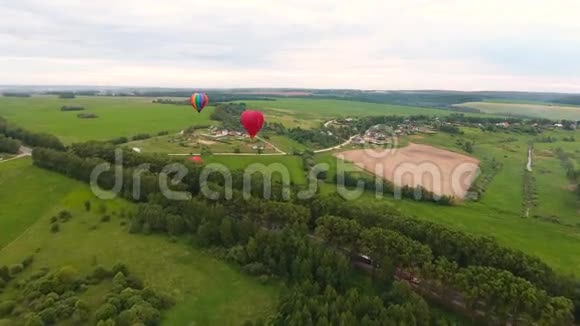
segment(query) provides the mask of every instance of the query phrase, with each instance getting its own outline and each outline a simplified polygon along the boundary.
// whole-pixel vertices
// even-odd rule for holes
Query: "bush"
[[[32,264],[33,260],[34,260],[34,256],[30,255],[31,256],[26,257],[22,262],[23,267],[25,268]]]
[[[115,306],[109,303],[105,303],[98,308],[95,314],[95,320],[100,321],[105,321],[109,319],[115,319],[117,316],[117,310]]]
[[[106,223],[106,222],[110,222],[111,218],[109,215],[103,215],[101,218],[101,222]]]
[[[30,313],[25,317],[25,321],[24,325],[27,326],[44,326],[44,323],[42,319],[38,314],[34,313]]]
[[[112,267],[111,273],[115,275],[119,273],[123,273],[125,276],[130,274],[127,266],[124,263],[118,262]]]
[[[69,211],[65,210],[64,210],[59,212],[58,216],[61,221],[65,222],[71,219],[72,217],[72,215]]]
[[[53,307],[49,307],[43,310],[38,314],[42,320],[45,324],[54,324],[57,318],[57,315],[55,310]]]
[[[93,271],[91,275],[91,277],[99,281],[101,281],[112,276],[113,275],[111,271],[107,270],[104,266],[98,265]]]
[[[52,216],[50,220],[51,225],[52,223],[56,223],[58,220],[57,216]]]
[[[56,223],[51,224],[50,230],[52,233],[56,233],[60,231],[60,226],[58,222],[54,222]]]
[[[14,301],[12,300],[6,300],[0,303],[0,317],[2,317],[10,315],[14,309],[16,305]]]
[[[84,203],[85,210],[87,211],[87,212],[91,210],[91,204],[90,200],[86,200]]]
[[[24,268],[22,264],[15,264],[10,267],[10,275],[13,276],[18,274],[22,272]]]

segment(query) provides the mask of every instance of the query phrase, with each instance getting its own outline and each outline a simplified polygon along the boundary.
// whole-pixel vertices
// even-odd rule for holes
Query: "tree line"
[[[4,118],[0,117],[0,133],[6,136],[11,138],[16,139],[29,146],[35,147],[39,147],[50,148],[57,150],[65,150],[65,147],[59,139],[55,136],[50,134],[44,133],[40,133],[32,132],[22,128],[14,126],[7,122]]]

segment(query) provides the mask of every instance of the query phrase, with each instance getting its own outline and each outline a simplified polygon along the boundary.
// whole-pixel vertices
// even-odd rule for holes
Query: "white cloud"
[[[570,0],[548,1],[521,0],[455,1],[450,0],[368,1],[346,2],[297,0],[293,1],[237,0],[218,1],[154,0],[127,1],[19,0],[0,0],[0,84],[81,84],[196,87],[329,87],[391,89],[478,89],[554,91],[580,91],[580,38],[580,21],[575,18],[580,9],[580,2]]]

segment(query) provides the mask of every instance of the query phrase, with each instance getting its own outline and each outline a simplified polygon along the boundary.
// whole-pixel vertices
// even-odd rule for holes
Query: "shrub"
[[[117,275],[118,273],[122,273],[125,275],[123,276],[129,275],[129,271],[127,266],[123,263],[121,262],[117,262],[112,268],[111,273]]]
[[[10,267],[10,275],[13,276],[23,271],[23,267],[24,268],[22,264],[15,264]]]
[[[101,222],[106,223],[106,222],[110,222],[111,218],[109,215],[103,215],[101,218]]]
[[[91,204],[90,200],[86,200],[84,203],[84,206],[86,211],[90,211],[91,209]]]
[[[34,313],[30,313],[25,317],[25,321],[24,325],[27,326],[44,326],[44,323],[42,319],[38,314]]]
[[[60,231],[60,226],[58,222],[54,222],[56,223],[51,224],[50,230],[52,233],[56,233]]]
[[[72,215],[69,211],[65,210],[64,210],[59,212],[58,216],[61,221],[65,222],[71,219],[72,217]]]
[[[14,301],[12,300],[6,300],[2,302],[0,302],[0,317],[2,317],[10,315],[16,306]]]
[[[57,318],[57,315],[55,310],[53,307],[49,307],[43,310],[38,314],[42,320],[45,324],[54,324]]]
[[[115,319],[117,316],[117,310],[115,306],[109,303],[105,303],[98,308],[95,314],[95,319],[98,321],[105,321],[109,319]]]
[[[51,225],[52,223],[56,223],[58,220],[57,216],[52,216],[50,220]]]
[[[34,260],[34,256],[30,255],[31,256],[26,257],[22,262],[23,267],[25,268],[32,264],[33,260]]]
[[[98,265],[93,271],[91,275],[91,277],[99,281],[101,281],[105,279],[110,277],[112,275],[111,271],[107,270],[104,266]]]

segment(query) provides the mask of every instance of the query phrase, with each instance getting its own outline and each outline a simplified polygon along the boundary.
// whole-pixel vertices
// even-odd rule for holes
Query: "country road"
[[[2,163],[28,156],[31,156],[32,152],[32,149],[28,147],[24,146],[21,146],[19,149],[19,154],[16,156],[9,159],[0,161],[0,163]]]
[[[228,152],[216,153],[212,153],[212,155],[223,156],[250,156],[254,155],[265,156],[275,156],[292,155],[281,150],[277,147],[271,143],[261,138],[257,137],[257,138],[273,147],[279,153],[261,153],[263,154],[255,153],[232,153]],[[331,147],[314,151],[314,153],[320,153],[330,151],[341,148],[351,143],[354,138],[359,135],[353,135],[348,140],[341,144]],[[179,153],[175,154],[166,154],[172,156],[183,156],[198,155],[202,155],[197,153]]]

